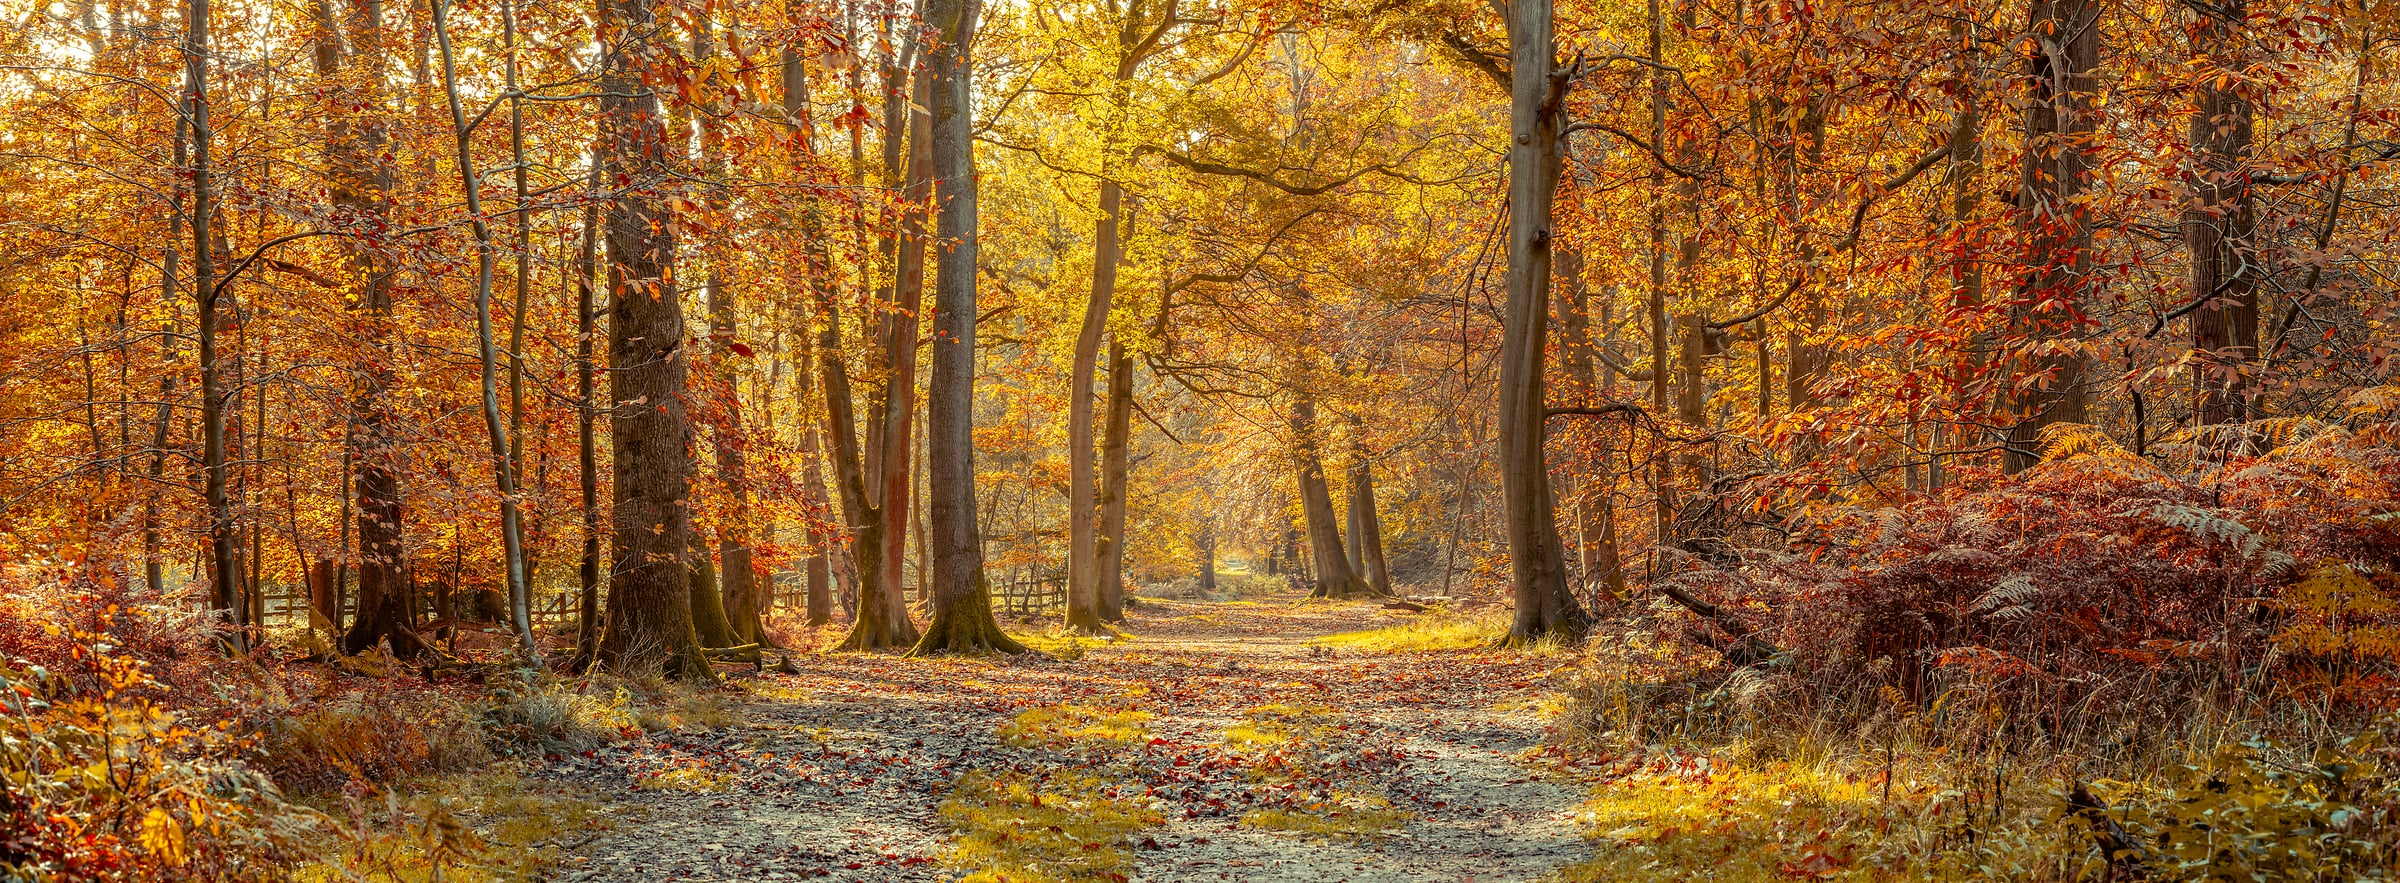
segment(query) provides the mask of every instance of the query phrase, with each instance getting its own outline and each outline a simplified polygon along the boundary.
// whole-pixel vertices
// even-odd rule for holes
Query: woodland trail
[[[958,828],[940,809],[968,781],[1101,784],[1096,796],[1156,812],[1107,851],[1096,843],[1086,879],[1168,881],[1509,881],[1537,879],[1589,852],[1570,818],[1581,792],[1540,778],[1511,758],[1539,740],[1542,723],[1532,706],[1546,663],[1537,657],[1480,653],[1372,654],[1324,650],[1307,639],[1399,621],[1371,603],[1323,604],[1280,595],[1253,602],[1147,602],[1129,613],[1133,641],[1094,649],[1074,661],[911,660],[849,654],[795,656],[805,674],[753,680],[730,726],[660,734],[552,764],[546,775],[576,782],[607,800],[613,829],[564,856],[556,879],[570,881],[953,880],[965,870],[944,863]],[[1049,715],[1061,707],[1147,713],[1137,737],[1102,743],[1005,743],[997,732],[1021,714]],[[1318,827],[1328,793],[1375,808]],[[1266,748],[1227,733],[1257,733],[1260,726],[1301,736]],[[1284,824],[1257,822],[1261,811],[1291,811]]]

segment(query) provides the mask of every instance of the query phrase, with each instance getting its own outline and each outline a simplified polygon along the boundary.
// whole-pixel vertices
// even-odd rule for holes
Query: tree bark
[[[211,219],[215,213],[212,189],[212,135],[208,91],[210,0],[187,0],[185,41],[186,93],[191,124],[191,231],[193,246],[193,291],[198,313],[197,333],[201,378],[203,440],[202,465],[209,554],[211,606],[228,630],[221,644],[231,654],[247,653],[249,643],[240,595],[242,577],[235,549],[235,526],[227,486],[226,406],[228,397],[218,350],[218,288],[215,276],[215,249]]]
[[[928,56],[932,70],[931,149],[940,242],[927,408],[928,530],[932,619],[911,655],[1006,653],[1023,653],[1028,649],[1002,631],[992,611],[976,515],[973,425],[978,236],[977,189],[974,165],[971,44],[978,0],[928,0],[924,15],[939,35]]]
[[[389,431],[393,318],[391,269],[381,253],[379,238],[389,220],[395,174],[384,157],[387,135],[383,119],[382,12],[379,0],[353,0],[344,19],[351,47],[371,73],[363,81],[364,94],[351,94],[340,84],[347,61],[334,23],[333,0],[318,0],[319,35],[315,53],[316,74],[328,83],[327,103],[342,109],[327,113],[328,192],[343,225],[356,228],[362,236],[343,239],[345,263],[358,280],[354,295],[359,335],[369,350],[355,373],[346,453],[357,495],[358,591],[355,617],[340,642],[341,652],[358,655],[388,640],[395,656],[410,660],[430,650],[409,626],[411,594],[406,574],[404,517],[395,437]]]
[[[1588,617],[1568,589],[1546,460],[1545,343],[1552,269],[1552,205],[1560,173],[1560,124],[1568,79],[1557,75],[1552,0],[1518,0],[1505,9],[1511,61],[1511,123],[1507,295],[1501,343],[1499,388],[1500,458],[1516,615],[1506,642],[1517,645],[1555,635],[1571,640],[1581,639]]]
[[[827,540],[814,526],[832,514],[826,497],[821,424],[804,418],[800,422],[799,453],[803,462],[802,503],[809,514],[804,623],[812,628],[833,622],[830,560],[826,550]],[[782,102],[787,121],[795,130],[795,160],[814,159],[815,139],[805,60],[788,46],[781,51]],[[827,291],[830,260],[818,212],[813,203],[803,210],[803,230],[808,242],[804,284],[813,292]],[[795,397],[800,415],[807,415],[817,408],[815,342],[805,326],[797,338]],[[816,299],[821,302],[831,297],[827,293]]]
[[[1133,402],[1132,387],[1132,357],[1113,333],[1108,350],[1109,365],[1108,406],[1101,449],[1101,480],[1097,572],[1097,613],[1104,622],[1119,623],[1124,622],[1124,545],[1129,474],[1130,419]]]
[[[448,0],[435,0],[432,10],[441,59],[444,89],[452,120],[457,164],[466,209],[477,248],[477,268],[473,304],[475,314],[481,402],[502,522],[503,564],[512,627],[524,658],[538,661],[540,655],[531,630],[528,583],[512,441],[499,404],[497,350],[492,313],[496,249],[481,203],[482,178],[472,158],[471,135],[459,93],[454,51],[447,23]]]
[[[2100,49],[2096,0],[2032,0],[2029,18],[2023,160],[2016,207],[2027,244],[2024,281],[2010,304],[2009,331],[2025,345],[2041,344],[2053,350],[2020,359],[2011,376],[2035,375],[2035,383],[2019,385],[2010,405],[2017,420],[2008,433],[2003,469],[2013,474],[2038,463],[2040,433],[2049,425],[2086,422],[2085,356],[2075,349],[2087,325],[2082,303],[2092,238],[2086,208],[2076,202],[2090,178],[2084,153],[2098,116],[2093,108]]]
[[[675,242],[670,208],[654,190],[673,174],[662,164],[667,152],[663,118],[645,75],[652,53],[649,40],[656,23],[651,0],[601,0],[599,14],[601,42],[613,48],[603,60],[600,107],[608,179],[625,183],[607,213],[611,322],[612,438],[615,525],[611,535],[610,611],[601,642],[601,663],[621,674],[662,673],[679,679],[714,680],[715,675],[701,649],[692,619],[687,560],[691,532],[688,510],[692,464],[690,431],[684,403],[687,387],[686,328],[673,270]]]
[[[1362,439],[1357,437],[1361,429],[1353,416],[1353,435],[1348,473],[1348,518],[1352,527],[1351,548],[1359,567],[1353,572],[1362,574],[1369,592],[1381,596],[1390,596],[1394,593],[1383,545],[1381,528],[1374,492],[1371,461]]]
[[[903,586],[911,483],[911,438],[915,408],[915,370],[918,326],[925,278],[925,208],[932,182],[928,115],[922,110],[930,101],[931,82],[925,74],[917,75],[915,110],[907,113],[908,166],[900,199],[901,234],[896,245],[893,296],[880,331],[883,385],[876,399],[882,410],[868,443],[876,455],[864,465],[868,492],[876,495],[875,545],[859,551],[877,557],[872,567],[860,560],[860,610],[852,630],[841,647],[848,650],[908,648],[922,637],[910,616]]]
[[[2191,166],[2188,183],[2195,203],[2184,213],[2184,238],[2189,253],[2188,296],[2198,307],[2192,318],[2191,339],[2195,357],[2195,412],[2201,424],[2239,423],[2251,419],[2255,363],[2259,355],[2259,317],[2250,159],[2253,135],[2253,107],[2242,76],[2248,0],[2186,0],[2194,15],[2194,51],[2200,61],[2190,128]]]
[[[599,405],[596,396],[597,365],[594,356],[596,338],[594,292],[600,219],[602,157],[597,148],[590,153],[591,166],[582,221],[582,231],[575,272],[576,287],[578,479],[582,537],[578,571],[578,651],[571,669],[581,673],[596,659],[600,626],[601,545],[606,529],[600,510],[596,418]]]
[[[730,627],[730,642],[724,646],[711,643],[703,630],[703,642],[713,647],[763,643],[765,609],[753,561],[754,517],[747,467],[748,436],[741,402],[740,369],[744,356],[736,349],[739,333],[738,295],[728,267],[734,260],[731,245],[720,232],[707,242],[708,269],[703,298],[709,314],[714,394],[720,406],[720,423],[713,440],[718,479],[724,490],[726,504],[718,523],[718,602]],[[705,203],[719,225],[730,223],[725,177],[726,166],[722,111],[714,91],[723,87],[711,78],[700,114],[701,144],[705,174],[712,182]],[[705,62],[717,51],[713,29],[703,17],[695,32],[696,56]]]
[[[1347,598],[1363,596],[1369,593],[1366,582],[1351,569],[1342,544],[1342,528],[1331,498],[1321,459],[1314,400],[1306,393],[1295,393],[1290,421],[1294,457],[1305,525],[1316,576],[1312,597]]]
[[[1092,386],[1112,299],[1119,258],[1117,254],[1122,208],[1122,188],[1113,180],[1103,180],[1100,191],[1100,217],[1095,226],[1093,277],[1074,351],[1070,374],[1070,397],[1068,421],[1069,471],[1069,576],[1066,623],[1071,630],[1087,633],[1103,632],[1099,597],[1100,567],[1095,478]]]

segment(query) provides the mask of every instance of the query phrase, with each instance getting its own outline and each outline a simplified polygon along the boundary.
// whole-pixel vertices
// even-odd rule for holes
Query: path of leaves
[[[1085,878],[1166,881],[1505,881],[1534,879],[1588,852],[1571,822],[1578,791],[1537,779],[1510,758],[1538,740],[1540,721],[1528,707],[1546,663],[1510,653],[1328,654],[1306,644],[1309,637],[1396,622],[1373,604],[1299,604],[1282,597],[1257,603],[1151,603],[1131,612],[1133,641],[1062,662],[900,659],[847,653],[799,657],[802,676],[767,675],[737,711],[740,723],[711,732],[673,732],[562,760],[549,771],[614,794],[618,829],[566,858],[562,881],[953,880],[967,870],[944,864],[955,837],[940,805],[965,781],[1034,781],[1089,772],[1116,799],[1155,810],[1159,822],[1126,839],[1131,867]],[[1103,746],[1024,739],[1006,745],[996,733],[1024,711],[1060,706],[1147,713],[1138,738]],[[1253,810],[1321,811],[1329,798],[1364,794],[1406,821],[1359,835],[1315,835],[1243,823]],[[1228,743],[1227,730],[1304,712],[1318,737],[1285,744]]]

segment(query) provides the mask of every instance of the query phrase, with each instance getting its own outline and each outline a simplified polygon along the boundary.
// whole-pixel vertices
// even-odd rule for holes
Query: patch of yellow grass
[[[678,767],[653,776],[637,779],[634,786],[640,790],[657,791],[676,791],[692,793],[718,793],[730,790],[732,777],[697,767]]]
[[[545,879],[556,869],[557,849],[606,826],[600,804],[565,786],[486,771],[475,775],[453,775],[409,782],[410,797],[387,796],[382,805],[362,804],[364,838],[346,838],[338,852],[297,870],[292,878],[300,883],[333,883],[363,879],[401,883],[497,883]]]
[[[1126,880],[1135,867],[1132,847],[1139,832],[1164,824],[1164,818],[1150,805],[1110,795],[1106,781],[1091,774],[1059,772],[1042,779],[1015,773],[991,774],[966,773],[938,811],[957,835],[943,858],[949,866],[967,872],[968,883],[1099,883]]]
[[[1387,654],[1460,651],[1492,648],[1506,635],[1511,623],[1510,614],[1503,612],[1464,614],[1435,610],[1387,627],[1322,636],[1311,640],[1312,645]]]
[[[1089,748],[1107,748],[1134,744],[1148,739],[1146,724],[1152,717],[1151,713],[1135,710],[1109,710],[1071,703],[1028,709],[1001,726],[996,733],[1006,744],[1017,747],[1043,747],[1062,748],[1080,745]]]
[[[1303,704],[1283,704],[1279,703],[1252,708],[1244,713],[1244,721],[1227,729],[1222,740],[1237,753],[1279,748],[1313,740],[1321,741],[1332,728],[1333,710],[1323,706]]]
[[[1394,809],[1388,799],[1378,795],[1357,795],[1337,791],[1330,800],[1305,804],[1295,808],[1270,808],[1253,810],[1244,814],[1240,822],[1247,827],[1293,833],[1313,838],[1335,840],[1377,836],[1399,828],[1412,818],[1410,814]]]
[[[2011,813],[1996,821],[1958,801],[1958,793],[1912,784],[1885,790],[1878,776],[1854,776],[1796,764],[1776,763],[1755,770],[1721,769],[1630,776],[1601,784],[1580,811],[1580,819],[1598,848],[1591,859],[1562,870],[1560,880],[1572,883],[1637,879],[1669,881],[1770,881],[1804,879],[1859,881],[2075,879],[2074,856],[2090,852],[2069,827],[2037,814]]]

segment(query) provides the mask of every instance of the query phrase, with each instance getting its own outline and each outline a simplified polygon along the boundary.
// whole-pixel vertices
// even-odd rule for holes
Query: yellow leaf
[[[142,821],[140,839],[143,848],[170,866],[181,866],[185,861],[185,836],[181,824],[171,815],[162,809],[152,808]]]

